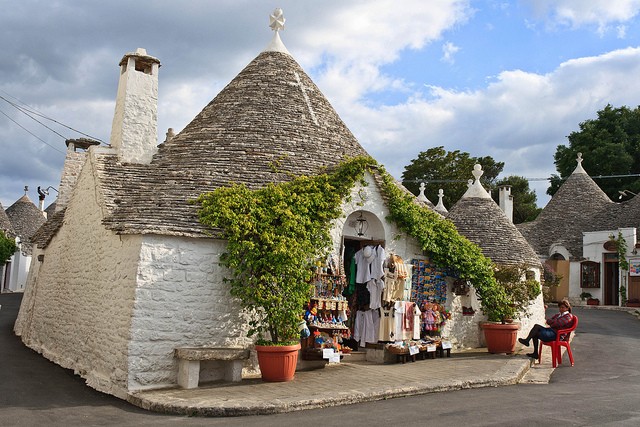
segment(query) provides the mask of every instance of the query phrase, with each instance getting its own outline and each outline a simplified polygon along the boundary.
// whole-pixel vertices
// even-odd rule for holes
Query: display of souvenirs
[[[427,260],[421,260],[413,259],[412,262],[413,267],[412,276],[411,300],[421,306],[426,302],[435,302],[439,304],[444,304],[446,300],[447,288],[447,284],[445,278],[447,274],[441,271]]]
[[[428,334],[433,334],[433,332],[439,332],[445,324],[451,317],[451,313],[445,309],[442,305],[430,302],[423,304],[422,318],[423,330]]]

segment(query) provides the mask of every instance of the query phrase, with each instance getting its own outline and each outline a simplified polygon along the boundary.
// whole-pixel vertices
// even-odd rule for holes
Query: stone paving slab
[[[522,355],[494,355],[477,351],[454,354],[449,358],[426,359],[404,364],[392,364],[344,363],[328,365],[323,369],[297,372],[293,381],[284,383],[267,383],[257,379],[244,379],[239,383],[215,383],[202,385],[197,389],[186,390],[178,388],[144,391],[130,394],[127,400],[137,406],[153,411],[176,414],[206,416],[232,416],[270,414],[372,401],[413,395],[472,388],[511,385],[521,381],[530,368],[530,360]],[[550,365],[550,358],[546,363]]]

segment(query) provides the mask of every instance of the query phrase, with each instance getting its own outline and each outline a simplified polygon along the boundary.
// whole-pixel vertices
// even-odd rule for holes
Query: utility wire
[[[467,180],[445,179],[413,179],[411,180],[401,180],[402,182],[421,183],[442,183],[467,182],[472,179]],[[604,179],[613,178],[636,177],[640,177],[640,174],[625,174],[623,175],[605,175],[591,176],[592,179]],[[551,177],[547,178],[533,178],[521,177],[528,181],[548,181],[552,179]],[[561,178],[562,182],[568,178]]]
[[[43,123],[32,116],[32,114],[53,122],[61,126],[80,134],[92,139],[96,140],[106,145],[107,143],[98,138],[83,132],[45,115],[30,107],[25,103],[17,98],[10,95],[7,92],[1,91],[5,94],[15,99],[24,105],[24,106],[19,105],[15,103],[0,95],[0,98],[33,120],[37,122],[52,132],[66,140],[67,138],[51,128],[47,126]]]
[[[65,154],[65,152],[58,149],[45,141],[27,129],[19,123],[5,113],[1,110],[0,109],[0,113],[16,124],[18,126],[42,142],[46,145],[59,152],[63,154]]]

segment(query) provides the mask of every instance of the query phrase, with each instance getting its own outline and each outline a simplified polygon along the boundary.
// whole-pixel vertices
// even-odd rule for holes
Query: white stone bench
[[[243,361],[249,358],[250,350],[239,347],[211,348],[213,347],[184,347],[175,349],[175,356],[178,360],[178,385],[186,389],[192,389],[198,387],[200,375],[200,361],[217,361],[221,362],[224,372],[224,380],[237,382],[242,380],[242,375]]]

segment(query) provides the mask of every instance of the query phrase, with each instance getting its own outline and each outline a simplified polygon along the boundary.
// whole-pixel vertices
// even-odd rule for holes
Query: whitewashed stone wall
[[[128,389],[132,391],[175,384],[177,379],[177,362],[173,356],[174,348],[186,346],[248,346],[251,342],[246,336],[247,319],[241,314],[240,306],[230,295],[228,286],[222,282],[227,270],[218,263],[226,245],[224,241],[209,239],[196,239],[181,237],[155,236],[150,235],[143,238],[138,268],[128,361],[129,372]],[[218,379],[214,370],[200,377],[209,380]]]
[[[86,160],[87,152],[76,152],[70,147],[68,147],[66,155],[63,170],[56,200],[56,212],[64,209],[67,205],[72,194],[79,175]]]
[[[141,236],[118,236],[101,226],[103,209],[102,202],[97,192],[91,162],[87,162],[81,173],[66,212],[65,222],[44,252],[44,258],[39,268],[34,268],[28,283],[34,288],[25,295],[16,331],[20,331],[25,344],[61,366],[72,369],[87,380],[87,385],[122,398],[126,395],[127,373],[127,353],[136,281],[137,265],[141,242]]]

